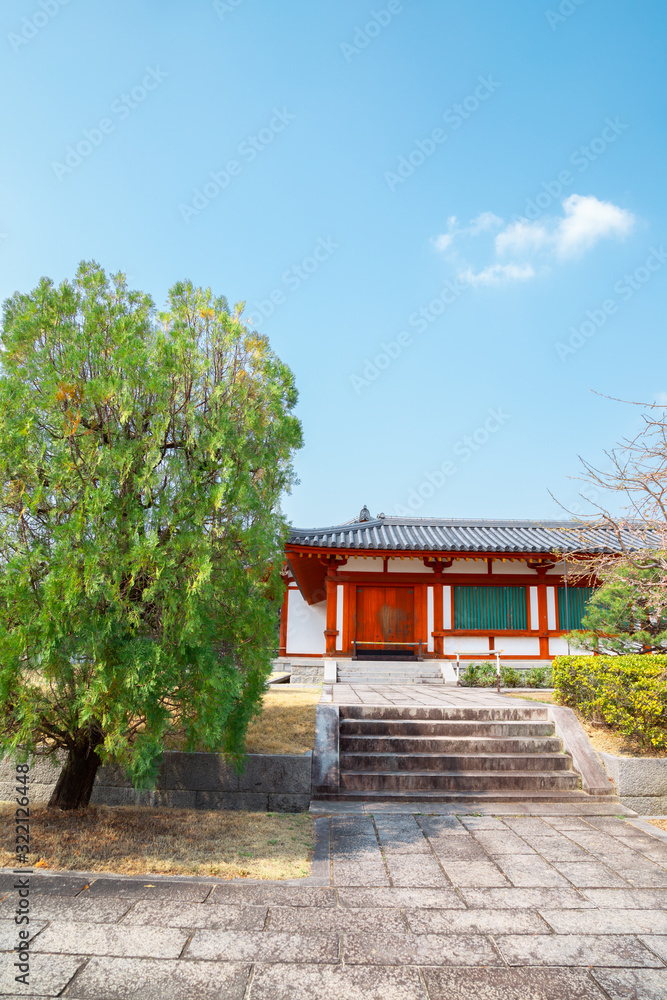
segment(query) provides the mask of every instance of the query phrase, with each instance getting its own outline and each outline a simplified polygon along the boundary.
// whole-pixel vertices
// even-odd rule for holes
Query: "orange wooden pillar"
[[[287,657],[287,629],[288,607],[288,600],[289,592],[287,587],[285,587],[282,604],[281,603],[280,620],[279,645],[279,657]]]
[[[433,588],[433,626],[434,654],[436,658],[441,658],[444,654],[443,606],[443,598],[444,592],[442,574],[442,566],[434,568],[435,578]]]
[[[538,569],[537,597],[538,607],[539,652],[539,658],[544,659],[549,659],[549,639],[548,616],[546,571],[545,569]]]
[[[336,656],[336,639],[338,635],[337,622],[337,582],[335,578],[336,570],[336,565],[332,564],[327,571],[326,582],[326,627],[324,631],[326,656]]]

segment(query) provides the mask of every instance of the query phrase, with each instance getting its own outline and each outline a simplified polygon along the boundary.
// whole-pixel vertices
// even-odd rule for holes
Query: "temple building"
[[[577,554],[611,549],[607,532],[572,521],[482,520],[372,516],[365,506],[357,518],[341,525],[314,529],[292,529],[286,548],[285,576],[287,588],[281,614],[280,659],[294,665],[320,667],[347,660],[380,659],[413,662],[438,661],[446,680],[455,680],[453,665],[493,660],[500,651],[502,662],[522,666],[549,664],[556,655],[569,652],[564,634],[579,627],[592,588],[571,577]]]

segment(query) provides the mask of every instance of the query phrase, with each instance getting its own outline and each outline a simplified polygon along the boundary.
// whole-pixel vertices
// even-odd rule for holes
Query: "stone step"
[[[457,755],[463,753],[504,754],[558,753],[561,749],[561,740],[555,737],[516,737],[505,738],[426,736],[363,736],[345,735],[341,733],[339,737],[340,752],[397,753],[428,753]]]
[[[483,805],[488,809],[495,804],[511,805],[526,802],[570,804],[584,804],[601,803],[608,806],[615,800],[610,796],[594,796],[577,789],[564,791],[560,790],[537,790],[477,792],[390,791],[365,790],[361,791],[345,790],[333,794],[319,793],[313,797],[313,802],[338,801],[382,803],[419,802],[437,802],[459,804],[469,806],[475,804]]]
[[[466,793],[508,791],[524,792],[557,790],[564,791],[580,788],[580,777],[573,771],[536,772],[532,771],[486,772],[462,772],[405,771],[383,772],[369,770],[340,771],[340,791],[379,791],[386,792],[401,791],[462,792]]]
[[[361,771],[403,772],[428,771],[437,773],[458,772],[550,772],[571,770],[571,758],[563,753],[546,753],[524,754],[502,753],[468,753],[457,755],[445,755],[437,753],[410,753],[340,752],[340,768],[346,771]]]
[[[445,683],[441,675],[408,675],[388,673],[376,674],[361,674],[352,676],[338,672],[337,678],[338,683],[366,685],[385,684],[395,685],[416,684],[443,685]]]
[[[387,719],[348,719],[340,718],[340,736],[446,736],[496,738],[519,737],[544,737],[553,736],[554,732],[553,724],[547,721],[541,722],[521,721],[503,722],[446,720],[436,721],[431,720]]]
[[[402,720],[417,721],[421,720],[428,721],[548,721],[548,711],[546,707],[522,707],[510,706],[501,708],[484,706],[474,707],[463,707],[447,706],[341,705],[339,709],[339,718],[344,719]]]
[[[388,677],[380,678],[372,678],[368,677],[361,679],[351,679],[338,677],[338,683],[363,685],[368,687],[372,687],[384,685],[393,686],[397,685],[404,686],[408,685],[413,686],[417,686],[422,685],[436,688],[445,686],[445,682],[441,679],[401,678]]]

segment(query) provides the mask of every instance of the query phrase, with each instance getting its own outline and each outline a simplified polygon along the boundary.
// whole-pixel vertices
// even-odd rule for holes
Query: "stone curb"
[[[582,789],[591,795],[613,795],[615,791],[613,783],[607,774],[600,760],[572,709],[563,706],[547,705],[547,718],[554,724],[556,735],[562,740],[564,749],[572,758],[574,769],[582,776]]]

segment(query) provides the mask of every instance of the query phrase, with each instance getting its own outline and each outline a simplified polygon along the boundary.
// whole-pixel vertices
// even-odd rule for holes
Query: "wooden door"
[[[415,629],[415,596],[413,587],[385,587],[357,586],[356,593],[355,637],[358,643],[360,652],[389,650],[400,651],[410,655],[413,651],[408,644],[414,645]]]

